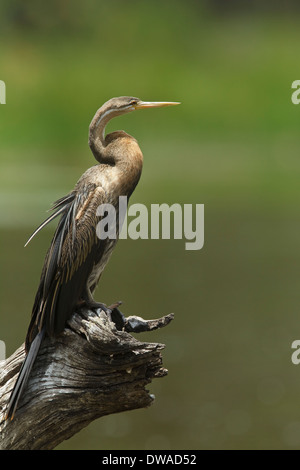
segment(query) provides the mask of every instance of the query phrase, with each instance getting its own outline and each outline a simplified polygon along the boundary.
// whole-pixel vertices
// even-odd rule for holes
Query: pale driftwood
[[[32,449],[52,449],[76,433],[96,418],[113,413],[147,407],[153,402],[153,396],[144,388],[153,378],[165,376],[168,371],[162,367],[161,349],[165,348],[163,344],[142,342],[133,337],[128,331],[144,331],[159,328],[169,323],[173,317],[172,313],[158,320],[145,321],[136,317],[128,317],[120,332],[102,311],[98,317],[94,312],[87,311],[73,316],[64,332],[56,340],[45,339],[33,368],[29,381],[13,421],[5,421],[4,417],[8,399],[25,354],[23,345],[8,359],[0,362],[0,449]]]

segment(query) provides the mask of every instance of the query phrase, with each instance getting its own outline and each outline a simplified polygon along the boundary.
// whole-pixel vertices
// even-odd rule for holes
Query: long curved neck
[[[106,146],[105,137],[105,128],[107,124],[112,118],[124,113],[114,109],[107,108],[103,105],[96,113],[90,125],[89,130],[89,145],[97,161],[101,163],[111,163],[106,157],[104,150]]]
[[[105,128],[110,119],[119,115],[124,114],[124,110],[122,111],[116,109],[112,109],[104,106],[97,111],[89,127],[89,145],[96,159],[99,163],[115,167],[107,170],[109,175],[110,187],[115,186],[115,193],[118,194],[130,196],[139,180],[141,174],[143,163],[143,156],[136,139],[129,135],[123,131],[116,131],[109,134],[105,137]]]

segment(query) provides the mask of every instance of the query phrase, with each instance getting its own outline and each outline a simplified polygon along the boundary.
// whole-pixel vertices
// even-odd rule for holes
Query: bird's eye
[[[130,105],[136,105],[137,104],[137,100],[132,100],[130,103]]]

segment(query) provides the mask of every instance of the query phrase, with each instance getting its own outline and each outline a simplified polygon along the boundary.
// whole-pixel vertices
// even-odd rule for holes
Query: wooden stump
[[[158,320],[144,320],[138,317],[127,317],[121,331],[102,312],[98,315],[90,311],[84,311],[79,314],[75,313],[72,317],[63,333],[55,339],[46,338],[43,342],[15,416],[12,422],[4,419],[8,399],[25,355],[24,344],[8,359],[0,362],[0,449],[28,449],[32,450],[43,449],[52,449],[99,417],[113,413],[147,407],[153,402],[153,396],[144,388],[154,378],[166,376],[167,372],[162,366],[161,352],[164,344],[141,342],[132,336],[129,331],[149,331],[166,325],[174,318],[172,313]]]

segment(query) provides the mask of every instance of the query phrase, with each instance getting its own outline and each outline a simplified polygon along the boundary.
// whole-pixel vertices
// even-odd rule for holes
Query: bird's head
[[[113,98],[106,102],[102,107],[104,110],[104,114],[112,116],[108,119],[115,116],[124,114],[135,110],[147,108],[162,107],[176,105],[181,103],[177,102],[159,102],[143,101],[138,98],[134,97],[126,96],[119,97]]]
[[[130,112],[136,110],[150,108],[170,106],[180,104],[179,102],[155,101],[154,102],[148,101],[143,101],[136,97],[124,96],[112,98],[101,106],[96,113],[90,125],[89,132],[89,144],[96,158],[98,158],[96,153],[101,153],[101,149],[96,150],[96,146],[105,146],[105,127],[109,121],[113,118]]]

